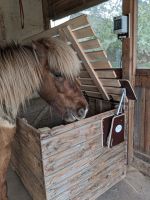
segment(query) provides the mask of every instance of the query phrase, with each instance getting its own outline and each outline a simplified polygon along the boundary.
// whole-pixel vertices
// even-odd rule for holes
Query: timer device
[[[129,35],[129,17],[124,15],[120,16],[114,17],[113,21],[114,23],[113,31],[118,35],[118,39],[125,38],[127,38]]]

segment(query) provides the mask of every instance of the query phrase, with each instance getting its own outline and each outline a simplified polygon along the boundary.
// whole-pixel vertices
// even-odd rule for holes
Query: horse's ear
[[[46,65],[45,64],[47,61],[47,49],[43,43],[39,41],[32,41],[32,46],[33,50],[35,50],[39,60],[42,65]]]

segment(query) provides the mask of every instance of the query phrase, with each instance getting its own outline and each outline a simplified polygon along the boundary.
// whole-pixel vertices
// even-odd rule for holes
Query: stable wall
[[[136,81],[136,89],[137,101],[135,104],[135,120],[134,139],[134,165],[141,171],[146,174],[150,176],[150,70],[137,70]]]
[[[20,41],[24,38],[28,37],[32,35],[40,32],[44,29],[42,5],[42,0],[28,0],[22,1],[24,13],[24,29],[21,28],[21,23],[20,12],[19,1],[17,0],[1,0],[0,3],[0,43],[4,42],[6,40],[7,42],[12,40],[16,41]]]

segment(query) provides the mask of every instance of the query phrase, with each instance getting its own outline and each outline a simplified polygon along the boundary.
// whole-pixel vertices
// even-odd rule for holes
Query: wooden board
[[[149,88],[145,88],[137,87],[136,90],[137,97],[137,101],[135,105],[135,125],[136,123],[134,134],[134,149],[139,151],[142,153],[146,153],[144,154],[150,155],[150,134],[149,121],[148,123],[150,109],[149,104],[150,93],[150,89]]]
[[[99,48],[99,44],[97,39],[91,39],[84,41],[80,42],[80,46],[81,46],[83,50],[87,50],[97,48]]]
[[[90,26],[88,26],[72,31],[76,38],[79,39],[93,36],[93,32]]]
[[[22,43],[25,44],[26,44],[32,41],[33,40],[34,40],[44,37],[50,37],[56,35],[58,35],[58,30],[63,27],[67,26],[69,23],[69,25],[72,29],[76,29],[76,28],[84,26],[88,24],[88,23],[86,15],[82,15],[82,16],[74,18],[74,19],[69,20],[69,22],[66,22],[52,29],[47,30],[39,33],[35,35],[31,36],[30,37],[23,40]]]
[[[84,65],[86,69],[90,75],[93,81],[102,95],[104,99],[110,100],[109,99],[109,97],[106,92],[101,82],[98,78],[97,75],[93,69],[90,63],[86,58],[86,56],[79,45],[74,34],[71,31],[70,27],[68,27],[64,29],[64,31],[67,36],[76,50],[80,58],[84,63]]]
[[[15,140],[13,146],[12,164],[15,170],[20,177],[22,181],[34,200],[54,200],[52,199],[61,200],[71,200],[80,198],[85,199],[89,198],[95,200],[100,195],[125,176],[126,170],[125,164],[126,156],[125,143],[118,145],[111,150],[103,147],[103,142],[102,119],[113,115],[116,110],[111,110],[106,112],[92,116],[83,120],[66,125],[62,125],[52,128],[44,127],[37,130],[30,125],[24,120],[18,120],[18,127]],[[93,113],[98,109],[100,109],[100,99],[89,100],[89,106],[93,105],[96,109]],[[37,152],[37,156],[34,147],[41,150]],[[34,146],[30,145],[32,140],[33,142]]]
[[[145,175],[148,176],[150,176],[150,163],[148,163],[148,162],[141,159],[135,156],[134,156],[132,165]]]

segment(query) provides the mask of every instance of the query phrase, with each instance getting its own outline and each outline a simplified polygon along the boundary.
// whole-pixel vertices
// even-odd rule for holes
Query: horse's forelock
[[[78,58],[76,54],[71,47],[70,47],[64,42],[57,39],[51,38],[53,39],[42,40],[44,41],[40,40],[45,44],[48,51],[48,62],[50,69],[51,70],[55,72],[59,72],[68,79],[74,79],[79,75],[80,71],[80,63]]]

